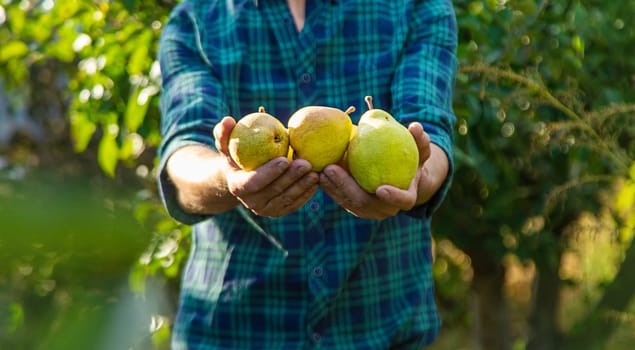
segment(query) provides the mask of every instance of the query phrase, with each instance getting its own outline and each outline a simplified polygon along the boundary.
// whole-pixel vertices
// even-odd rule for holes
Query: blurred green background
[[[434,275],[444,327],[432,350],[478,349],[501,350],[600,349],[631,349],[635,338],[635,247],[632,242],[635,225],[635,2],[621,1],[453,0],[459,25],[460,69],[456,84],[456,170],[453,187],[433,222],[435,245]],[[161,74],[156,59],[157,40],[174,1],[5,1],[0,1],[0,349],[167,349],[178,293],[179,276],[189,246],[189,229],[166,217],[155,192],[156,147],[160,141],[158,103]]]

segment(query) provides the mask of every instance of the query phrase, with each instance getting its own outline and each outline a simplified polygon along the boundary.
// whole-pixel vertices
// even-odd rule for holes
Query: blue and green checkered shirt
[[[163,30],[159,51],[163,80],[161,103],[163,140],[160,149],[159,188],[167,210],[176,220],[193,225],[191,254],[183,274],[179,307],[174,326],[172,344],[174,349],[297,349],[314,348],[337,349],[415,349],[431,342],[438,333],[440,322],[435,304],[431,268],[430,216],[440,204],[448,188],[449,178],[430,202],[382,221],[365,220],[354,217],[319,190],[302,209],[281,218],[259,217],[242,207],[214,216],[191,215],[180,210],[175,199],[175,189],[165,174],[165,162],[173,151],[188,144],[201,144],[214,148],[212,128],[224,115],[239,117],[255,111],[261,105],[284,123],[296,109],[309,105],[324,105],[344,109],[352,105],[358,110],[351,116],[355,124],[364,110],[364,96],[372,94],[375,107],[385,109],[404,124],[418,120],[436,144],[448,154],[452,171],[453,89],[456,67],[457,28],[451,0],[307,0],[305,27],[298,34],[285,0],[261,0],[185,1],[176,6]]]

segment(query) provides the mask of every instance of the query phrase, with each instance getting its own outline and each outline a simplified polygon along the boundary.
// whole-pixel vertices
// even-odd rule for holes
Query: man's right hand
[[[214,127],[214,132],[216,147],[224,160],[222,168],[227,191],[246,207],[258,215],[272,217],[280,217],[291,213],[297,210],[309,200],[317,191],[319,179],[319,175],[311,170],[310,162],[301,159],[290,161],[283,157],[276,158],[251,171],[244,171],[235,164],[229,155],[228,146],[230,134],[237,122],[231,117],[226,117]]]

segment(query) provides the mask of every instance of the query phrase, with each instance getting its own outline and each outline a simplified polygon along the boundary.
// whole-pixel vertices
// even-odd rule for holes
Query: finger
[[[301,182],[298,183],[299,180],[306,176],[311,174],[312,167],[308,161],[302,159],[298,159],[292,161],[289,165],[287,171],[279,177],[273,181],[267,189],[270,197],[278,196],[290,190],[291,188],[296,189]],[[315,183],[310,183],[313,179],[316,184],[319,179],[318,173],[312,173],[314,174],[303,180],[310,182],[309,185],[313,185]]]
[[[328,165],[320,175],[320,183],[324,191],[328,194],[340,205],[349,209],[358,207],[362,203],[368,200],[369,194],[365,192],[343,168],[335,165]]]
[[[286,157],[278,157],[262,165],[253,171],[246,171],[238,170],[231,173],[231,178],[228,179],[229,191],[236,196],[242,198],[261,191],[267,187],[284,173],[289,168],[289,162]]]
[[[223,118],[220,122],[216,124],[213,130],[213,135],[215,139],[215,145],[218,151],[228,157],[229,157],[229,139],[232,131],[236,124],[236,122],[232,116],[228,116]]]
[[[410,186],[409,190],[403,190],[393,186],[387,185],[382,185],[377,188],[376,192],[376,196],[381,200],[390,206],[406,211],[412,209],[416,203],[417,197],[416,189],[413,184],[415,182],[413,181]]]
[[[316,173],[311,173],[299,181],[297,185],[292,186],[289,190],[270,201],[263,210],[264,215],[274,217],[278,217],[283,216],[298,210],[317,192],[319,175]]]
[[[312,172],[310,163],[305,160],[295,160],[289,166],[285,173],[283,174],[261,191],[246,199],[246,203],[250,208],[259,210],[260,215],[272,216],[273,217],[284,215],[299,208],[317,190],[317,184],[319,180],[319,176],[316,172]]]
[[[373,196],[365,192],[360,196],[355,198],[346,195],[344,191],[337,191],[338,185],[334,183],[322,172],[320,179],[320,186],[334,201],[351,214],[357,217],[364,219],[383,220],[397,214],[399,210],[399,208],[389,207]]]
[[[247,200],[248,205],[255,207],[260,207],[269,212],[274,212],[286,207],[290,206],[303,194],[318,183],[319,177],[317,173],[311,171],[311,166],[309,162],[305,160],[295,160],[289,165],[287,170],[264,188]]]
[[[338,166],[334,166],[331,170],[328,166],[322,173],[320,179],[320,184],[323,189],[333,200],[352,214],[359,217],[369,219],[382,220],[390,216],[394,216],[398,212],[399,208],[394,207],[387,205],[374,196],[363,190],[348,173]]]
[[[347,211],[353,215],[362,218],[369,218],[365,213],[360,210],[360,206],[356,205],[353,200],[349,197],[345,196],[342,191],[338,188],[339,185],[335,183],[327,176],[325,172],[321,172],[320,175],[320,188],[328,195],[339,205]]]
[[[419,163],[422,164],[430,157],[430,138],[428,134],[424,130],[422,125],[418,122],[414,122],[409,124],[408,129],[413,136],[417,145],[419,152]]]

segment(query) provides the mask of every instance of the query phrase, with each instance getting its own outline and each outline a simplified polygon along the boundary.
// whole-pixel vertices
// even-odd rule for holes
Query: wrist
[[[204,146],[195,145],[183,147],[172,154],[168,160],[166,168],[168,176],[176,188],[176,196],[179,206],[186,212],[192,214],[215,214],[232,209],[238,204],[237,199],[229,192],[225,175],[226,160],[216,152]]]
[[[430,156],[423,164],[420,168],[420,174],[418,188],[417,205],[423,204],[429,201],[440,189],[448,176],[449,168],[449,161],[447,156],[443,150],[438,146],[434,144],[430,144],[431,151]]]

